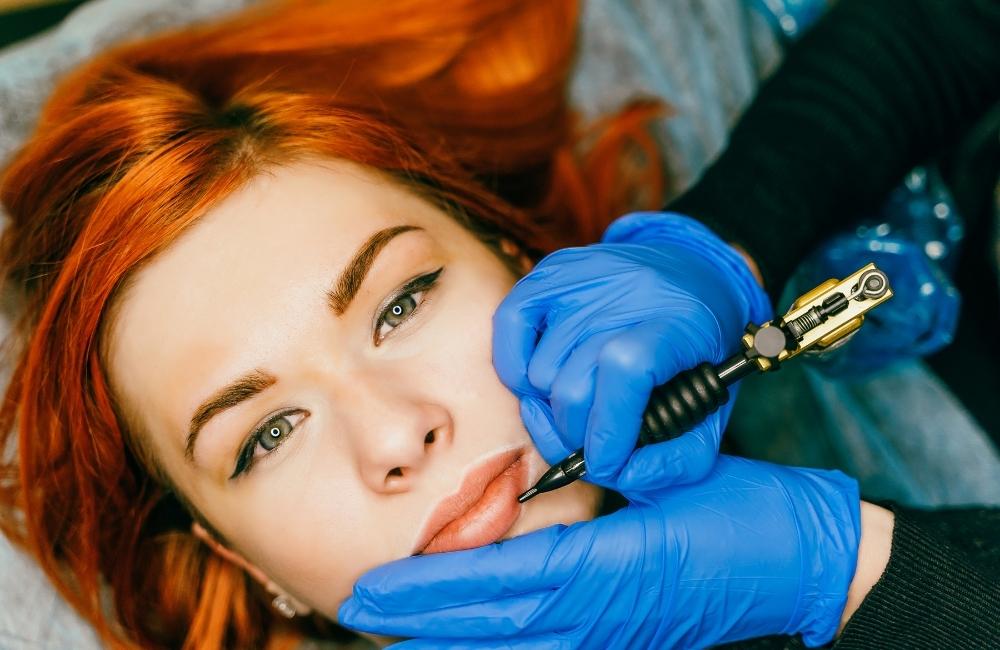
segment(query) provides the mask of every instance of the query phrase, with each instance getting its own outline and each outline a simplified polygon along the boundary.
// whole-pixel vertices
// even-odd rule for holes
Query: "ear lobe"
[[[193,522],[191,528],[192,534],[204,543],[216,554],[247,572],[252,578],[264,587],[267,592],[273,596],[282,596],[289,601],[294,608],[295,613],[299,615],[307,615],[312,612],[310,608],[287,594],[258,567],[237,552],[226,547],[217,540],[198,522]]]

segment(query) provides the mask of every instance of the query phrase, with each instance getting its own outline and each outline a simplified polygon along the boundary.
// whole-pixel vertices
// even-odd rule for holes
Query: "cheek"
[[[440,391],[433,398],[448,406],[456,420],[456,426],[471,419],[478,427],[490,421],[494,430],[498,424],[505,431],[523,431],[516,398],[498,379],[492,361],[493,334],[492,321],[494,312],[515,281],[507,274],[470,274],[457,278],[442,302],[440,311],[436,312],[424,350],[422,367],[431,369],[428,374],[441,382],[434,389]]]
[[[388,513],[373,503],[358,482],[344,477],[354,475],[345,467],[345,459],[330,453],[327,446],[321,444],[296,450],[298,458],[287,458],[289,472],[277,472],[272,481],[259,481],[263,490],[249,492],[238,503],[224,509],[225,523],[218,515],[213,518],[248,558],[285,591],[328,617],[334,617],[341,602],[349,596],[354,583],[365,571],[404,555],[397,547],[395,528],[410,527],[404,513]]]

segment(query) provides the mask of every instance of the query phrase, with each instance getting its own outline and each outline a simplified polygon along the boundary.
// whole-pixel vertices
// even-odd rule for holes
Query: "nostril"
[[[426,434],[424,441],[425,444],[432,444],[435,440],[435,434],[433,430]]]

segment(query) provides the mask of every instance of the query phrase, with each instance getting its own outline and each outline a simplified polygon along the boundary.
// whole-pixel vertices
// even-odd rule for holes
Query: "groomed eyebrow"
[[[406,232],[423,229],[410,225],[399,225],[380,230],[371,235],[359,248],[340,274],[332,287],[326,294],[328,304],[338,317],[344,314],[355,297],[378,255],[392,239]],[[184,457],[193,463],[196,444],[200,431],[213,417],[259,394],[277,382],[277,378],[261,370],[254,370],[225,386],[196,408],[190,421]]]
[[[368,239],[358,250],[339,277],[333,288],[327,292],[328,303],[335,314],[339,316],[346,312],[378,255],[391,240],[397,236],[406,232],[423,229],[416,226],[408,225],[399,225],[380,230],[373,234]]]
[[[227,385],[215,393],[198,407],[191,418],[185,451],[185,456],[188,461],[193,461],[196,442],[199,434],[204,425],[216,415],[226,410],[234,407],[240,403],[257,395],[276,383],[277,378],[263,371],[255,370]]]

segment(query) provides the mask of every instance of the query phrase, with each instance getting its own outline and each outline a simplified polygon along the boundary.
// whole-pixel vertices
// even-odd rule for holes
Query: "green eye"
[[[234,479],[242,474],[250,472],[258,459],[271,453],[289,439],[296,428],[307,415],[306,411],[294,410],[277,414],[263,423],[252,432],[245,442],[238,455],[235,468],[229,479]]]
[[[383,324],[395,327],[402,323],[412,312],[418,305],[418,299],[422,299],[423,292],[419,292],[415,294],[405,294],[392,303],[385,313],[383,319]]]
[[[380,343],[396,328],[403,324],[418,309],[425,299],[425,295],[434,285],[443,269],[439,269],[433,272],[412,280],[403,287],[392,301],[387,304],[380,314],[377,320],[374,335],[374,339],[376,346]]]
[[[259,437],[258,442],[261,447],[267,451],[270,451],[282,444],[289,435],[294,427],[289,418],[283,415],[269,423],[266,428]]]

